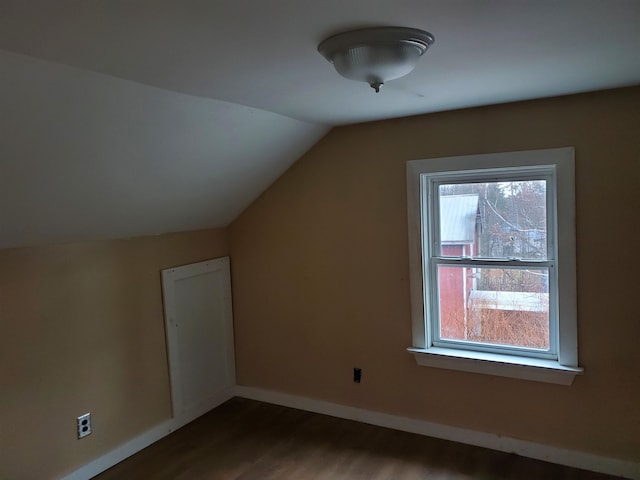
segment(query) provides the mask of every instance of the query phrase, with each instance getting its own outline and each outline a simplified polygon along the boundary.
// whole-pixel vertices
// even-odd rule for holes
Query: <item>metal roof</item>
[[[464,195],[448,195],[440,197],[440,220],[441,230],[440,239],[442,244],[468,244],[473,243],[475,230],[476,218],[478,207],[478,194],[466,194]]]

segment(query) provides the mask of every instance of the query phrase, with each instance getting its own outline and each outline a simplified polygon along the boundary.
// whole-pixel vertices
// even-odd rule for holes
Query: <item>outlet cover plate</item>
[[[77,430],[78,440],[92,433],[91,424],[91,413],[85,413],[77,418]]]

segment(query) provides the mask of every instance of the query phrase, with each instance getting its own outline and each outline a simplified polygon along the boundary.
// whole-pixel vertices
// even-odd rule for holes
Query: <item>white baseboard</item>
[[[62,480],[87,480],[97,475],[143,449],[167,435],[173,430],[173,420],[169,419],[139,436],[121,445],[115,449],[83,466],[62,478]]]
[[[435,423],[371,411],[359,408],[346,406],[329,402],[245,386],[236,386],[236,396],[332,416],[384,427],[496,450],[563,465],[636,480],[640,480],[640,463],[575,451],[522,440]]]
[[[237,386],[231,391],[227,391],[220,404],[235,395],[241,397],[356,421],[379,426],[496,450],[554,463],[636,480],[640,480],[640,463],[628,461],[549,446],[502,436],[393,415],[282,393],[244,386]],[[169,419],[65,476],[60,480],[88,480],[164,437],[194,419],[189,417],[180,419]]]
[[[146,432],[132,439],[65,476],[60,480],[88,480],[154,443],[174,431],[189,423],[205,413],[215,407],[210,407],[190,412],[177,418],[171,418],[152,428]],[[234,396],[235,388],[232,386],[225,389],[212,399],[216,403],[212,405],[219,405],[230,399]]]

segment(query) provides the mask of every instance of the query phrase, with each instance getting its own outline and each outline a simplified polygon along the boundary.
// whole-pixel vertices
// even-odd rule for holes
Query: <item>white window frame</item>
[[[583,369],[578,366],[576,293],[574,147],[416,160],[407,162],[407,186],[413,346],[409,350],[421,365],[569,385]],[[474,344],[451,341],[439,341],[435,330],[436,316],[429,312],[435,308],[436,283],[430,280],[434,274],[437,262],[430,260],[430,255],[439,240],[439,233],[428,227],[429,223],[439,225],[437,202],[430,201],[438,184],[459,181],[503,181],[533,178],[547,180],[548,231],[547,236],[548,260],[539,265],[550,267],[549,295],[550,299],[550,349],[546,351],[505,347],[488,347],[483,344]],[[495,268],[531,266],[537,262],[512,260],[496,262]],[[474,263],[461,259],[461,263]]]

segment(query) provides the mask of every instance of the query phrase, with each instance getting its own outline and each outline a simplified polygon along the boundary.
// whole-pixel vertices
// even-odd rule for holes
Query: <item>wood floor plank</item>
[[[514,455],[398,431],[240,398],[235,398],[99,475],[93,480],[396,480],[547,480],[611,480],[615,477],[552,464]]]

